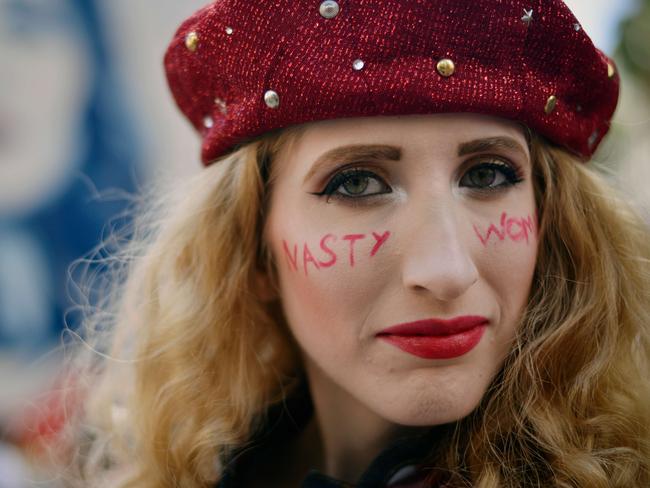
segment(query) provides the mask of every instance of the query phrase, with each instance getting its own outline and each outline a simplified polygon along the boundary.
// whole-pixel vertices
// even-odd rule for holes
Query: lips
[[[451,319],[428,319],[395,325],[383,330],[377,334],[378,338],[387,342],[410,354],[427,359],[446,359],[460,356],[472,350],[480,341],[490,320],[482,316],[462,316]]]
[[[462,316],[447,320],[441,319],[428,319],[396,325],[383,330],[378,334],[405,335],[428,335],[439,336],[450,335],[460,333],[490,321],[486,317],[480,316]]]

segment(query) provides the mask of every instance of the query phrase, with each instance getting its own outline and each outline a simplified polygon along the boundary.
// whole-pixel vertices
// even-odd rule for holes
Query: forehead
[[[285,162],[283,166],[309,165],[315,157],[332,148],[345,145],[362,143],[381,144],[391,144],[402,147],[403,154],[407,159],[410,155],[419,157],[434,156],[458,157],[458,144],[471,140],[501,136],[510,137],[519,143],[529,155],[528,146],[523,124],[505,119],[481,114],[431,114],[427,115],[383,116],[326,120],[306,124],[302,127],[298,137],[281,154],[279,159]]]

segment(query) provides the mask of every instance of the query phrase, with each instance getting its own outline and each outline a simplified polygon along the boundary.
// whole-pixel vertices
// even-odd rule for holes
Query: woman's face
[[[517,323],[527,302],[537,255],[537,222],[529,151],[522,128],[514,122],[475,114],[442,114],[436,115],[329,120],[309,124],[300,139],[276,160],[269,212],[264,237],[276,259],[282,304],[290,329],[300,347],[310,379],[316,376],[334,386],[338,394],[396,424],[415,426],[436,425],[460,419],[475,409],[512,345]],[[458,319],[441,325],[432,321],[389,330],[397,325],[432,319]]]

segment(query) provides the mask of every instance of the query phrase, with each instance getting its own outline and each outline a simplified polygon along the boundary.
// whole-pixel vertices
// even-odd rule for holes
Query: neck
[[[389,445],[398,438],[421,431],[423,427],[406,427],[391,422],[381,417],[344,391],[312,363],[308,362],[306,366],[315,413],[311,426],[312,432],[318,430],[318,436],[314,436],[321,445],[318,469],[330,476],[349,483],[356,483],[371,462]]]

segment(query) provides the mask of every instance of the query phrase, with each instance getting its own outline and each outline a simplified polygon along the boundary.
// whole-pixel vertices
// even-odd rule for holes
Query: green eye
[[[497,180],[500,185],[502,181],[498,181],[498,177],[500,176],[502,180],[506,179],[505,178],[502,173],[498,173],[495,168],[487,167],[479,167],[472,170],[468,173],[472,186],[481,187],[488,186],[492,186]]]
[[[369,176],[351,176],[341,185],[349,195],[358,195],[363,194],[369,185]]]
[[[359,199],[381,194],[391,192],[390,188],[381,178],[371,171],[360,169],[350,169],[337,174],[330,181],[323,192],[316,194],[331,197],[354,199]]]
[[[491,190],[503,187],[511,186],[522,181],[517,172],[511,165],[491,162],[476,164],[466,172],[461,179],[460,186],[472,188],[480,190]]]

